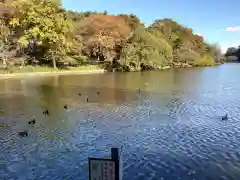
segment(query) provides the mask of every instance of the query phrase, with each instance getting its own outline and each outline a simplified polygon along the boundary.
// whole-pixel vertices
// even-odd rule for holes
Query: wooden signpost
[[[89,158],[89,180],[121,180],[120,175],[120,160],[119,149],[117,148],[112,148],[111,151],[111,159],[101,158]]]

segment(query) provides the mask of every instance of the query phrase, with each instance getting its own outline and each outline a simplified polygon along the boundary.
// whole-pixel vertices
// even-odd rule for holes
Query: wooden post
[[[119,171],[120,166],[118,165],[120,165],[119,161],[120,163],[119,156],[120,158],[119,153],[119,149],[117,148],[111,148],[111,159],[115,161],[115,180],[120,180],[120,176]]]

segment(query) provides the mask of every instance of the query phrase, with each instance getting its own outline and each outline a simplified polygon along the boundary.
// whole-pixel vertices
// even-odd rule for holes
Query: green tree
[[[149,32],[143,27],[138,27],[134,32],[134,34],[130,42],[125,45],[121,53],[120,59],[120,63],[126,67],[126,69],[132,70],[147,69],[157,69],[170,64],[172,59],[172,49],[170,45],[163,39],[159,39],[155,36]]]
[[[0,47],[1,55],[12,54],[9,52],[15,52],[22,57],[31,57],[29,63],[33,63],[33,59],[37,59],[40,64],[50,64],[56,69],[60,64],[66,66],[72,66],[90,63],[90,60],[97,60],[109,65],[110,69],[127,70],[157,69],[169,66],[176,67],[184,67],[213,65],[217,63],[221,63],[223,59],[219,46],[206,43],[202,36],[194,34],[192,29],[184,26],[171,19],[158,19],[147,28],[136,15],[130,14],[111,15],[106,12],[75,12],[63,9],[60,0],[0,0]],[[233,52],[229,51],[226,55],[233,55],[240,58],[240,47]],[[16,58],[16,54],[15,57],[7,60],[9,62]],[[11,6],[6,5],[10,2]]]
[[[17,11],[12,19],[10,23],[14,28],[21,28],[24,33],[19,36],[18,43],[24,47],[28,47],[31,42],[35,43],[38,47],[42,47],[46,52],[48,58],[46,58],[47,60],[51,59],[53,67],[57,69],[57,62],[66,56],[68,51],[71,46],[71,42],[68,38],[72,31],[72,21],[64,18],[64,14],[61,10],[61,4],[59,0],[19,0],[11,4]]]

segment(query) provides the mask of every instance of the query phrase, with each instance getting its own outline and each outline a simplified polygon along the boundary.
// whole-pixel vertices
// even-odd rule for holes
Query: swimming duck
[[[80,96],[81,96],[81,93],[77,94]]]
[[[222,120],[228,120],[228,115],[226,113],[226,115],[222,117]]]
[[[22,137],[28,136],[28,132],[26,131],[22,131],[24,132],[19,132],[18,135]]]
[[[49,112],[47,108],[44,112],[43,110],[43,114],[45,115],[49,115]]]
[[[68,109],[67,105],[64,105],[64,109],[67,110]]]
[[[33,120],[29,121],[28,124],[35,124],[36,122],[34,118]]]

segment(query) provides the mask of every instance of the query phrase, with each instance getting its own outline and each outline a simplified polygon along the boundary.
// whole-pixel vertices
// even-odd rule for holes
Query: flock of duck
[[[24,137],[28,136],[28,131],[26,130],[24,131],[18,132],[18,134],[20,137]],[[36,121],[34,117],[32,120],[28,121],[28,124],[33,125],[37,122]],[[49,111],[50,110],[46,109],[42,112],[44,114],[42,115],[49,116]],[[65,104],[63,108],[66,110],[68,109],[68,106],[66,105]],[[86,102],[89,102],[89,98],[87,97],[85,98]],[[81,96],[83,94],[80,93],[77,95]],[[97,92],[98,96],[100,93],[98,90]]]
[[[18,135],[22,137],[28,136],[28,131],[24,130],[26,131],[19,132]],[[28,124],[34,125],[36,122],[35,118],[31,119],[33,120],[28,121]],[[42,113],[47,116],[49,115],[49,110],[47,109],[42,112]],[[67,105],[66,106],[65,104],[64,109],[67,109]]]
[[[18,135],[22,137],[28,136],[28,131],[24,130],[26,131],[19,132]],[[224,114],[226,115],[221,117],[222,121],[228,120],[228,114]],[[47,109],[43,111],[43,114],[47,116],[49,115],[49,110]],[[32,124],[32,125],[36,123],[36,121],[37,120],[33,119],[32,120],[28,122],[28,124]],[[67,110],[68,108],[68,106],[66,105],[64,105],[64,109]],[[86,98],[86,102],[89,102],[89,98],[87,96]],[[139,92],[142,90],[138,89],[136,90]],[[97,92],[98,96],[100,93],[98,90]],[[80,93],[77,95],[81,96],[82,94]]]

